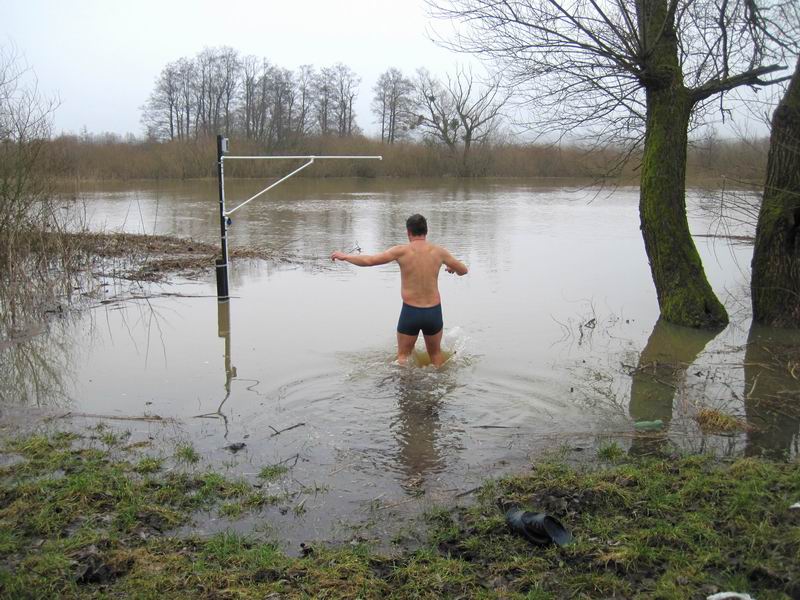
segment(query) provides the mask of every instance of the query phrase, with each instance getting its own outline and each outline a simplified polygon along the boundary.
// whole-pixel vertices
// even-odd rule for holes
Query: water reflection
[[[454,373],[455,369],[446,367],[438,371],[431,368],[421,368],[414,365],[406,367],[396,367],[379,386],[390,389],[397,402],[397,412],[390,425],[397,442],[396,464],[405,477],[405,485],[415,487],[421,485],[429,475],[436,473],[444,467],[446,448],[452,445],[452,439],[446,445],[442,429],[442,414],[446,409],[446,398],[457,386]]]
[[[27,260],[17,267],[30,276],[9,280],[7,271],[0,280],[0,381],[0,404],[24,406],[64,406],[70,402],[70,386],[76,360],[82,348],[80,343],[75,343],[75,321],[89,294],[91,278],[64,275],[52,264],[49,270],[43,270],[32,261]]]
[[[0,404],[5,405],[36,406],[66,406],[71,402],[68,381],[70,376],[74,371],[74,333],[67,318],[63,317],[49,323],[47,328],[43,325],[31,325],[23,331],[14,332],[4,341],[0,342]]]
[[[224,359],[225,385],[224,383],[225,394],[216,410],[213,412],[201,414],[196,416],[198,418],[217,418],[222,420],[224,424],[224,439],[227,439],[229,434],[229,422],[228,417],[223,411],[223,407],[230,397],[232,380],[236,378],[237,374],[236,367],[232,365],[231,350],[230,301],[220,301],[217,306],[217,336],[224,339]]]
[[[661,451],[666,441],[668,425],[672,419],[674,398],[685,381],[687,370],[706,346],[720,332],[680,327],[659,319],[656,324],[640,356],[636,370],[632,373],[631,396],[628,413],[635,422],[661,420],[664,425],[659,433],[637,433],[634,437],[630,450],[632,454],[656,453]]]
[[[745,452],[749,456],[764,456],[774,459],[782,459],[799,454],[800,436],[800,332],[769,328],[754,324],[751,328],[744,360],[745,384],[744,392],[746,417],[749,427]]]

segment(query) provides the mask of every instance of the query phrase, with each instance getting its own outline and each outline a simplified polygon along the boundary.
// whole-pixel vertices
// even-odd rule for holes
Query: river
[[[629,452],[709,450],[725,454],[797,455],[800,419],[766,409],[757,400],[795,382],[788,374],[764,385],[774,371],[752,371],[766,360],[746,353],[768,352],[775,332],[750,331],[748,281],[752,246],[716,236],[718,225],[704,207],[719,202],[718,194],[689,191],[690,226],[711,284],[731,314],[731,325],[719,333],[695,332],[657,322],[658,308],[639,229],[637,188],[580,188],[578,184],[517,181],[301,179],[283,185],[234,214],[229,244],[273,247],[291,261],[232,260],[231,302],[218,306],[212,272],[199,281],[177,277],[167,285],[143,287],[151,298],[106,304],[47,326],[40,335],[5,352],[29,351],[45,365],[41,383],[13,376],[25,402],[75,414],[116,416],[159,415],[165,422],[105,421],[139,441],[155,440],[154,452],[169,457],[175,444],[189,442],[199,451],[202,463],[254,480],[262,466],[278,464],[291,467],[286,475],[267,485],[292,495],[294,510],[269,512],[272,531],[290,542],[311,538],[338,539],[390,535],[398,518],[467,493],[486,477],[523,470],[542,452],[588,453],[612,438]],[[442,370],[394,364],[395,330],[400,304],[398,266],[359,268],[327,259],[333,249],[377,252],[405,241],[404,220],[415,211],[428,217],[430,240],[443,245],[470,267],[466,277],[441,274],[446,349],[456,353]],[[216,183],[212,181],[123,184],[83,188],[78,195],[92,229],[171,234],[216,243],[219,232]],[[692,417],[705,406],[748,420],[752,430],[728,435],[703,435]],[[256,181],[231,181],[226,188],[230,207],[261,189]],[[259,516],[232,523],[211,514],[197,526],[203,532],[231,526],[251,530]],[[661,419],[661,433],[637,433],[634,422]],[[236,454],[224,447],[240,441],[247,445]],[[77,423],[94,426],[99,419],[83,415]],[[748,337],[761,345],[748,351]]]

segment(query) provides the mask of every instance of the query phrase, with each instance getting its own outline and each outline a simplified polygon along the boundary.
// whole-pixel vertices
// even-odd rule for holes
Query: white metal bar
[[[331,159],[373,159],[382,160],[382,156],[366,156],[362,155],[344,156],[340,155],[316,156],[312,155],[298,156],[236,156],[224,155],[222,160],[241,159],[281,160],[302,159],[308,160]]]
[[[317,156],[313,155],[299,156],[234,156],[222,155],[221,162],[226,159],[271,160],[282,160],[303,159],[308,161],[300,167],[272,184],[224,214],[226,217],[232,214],[237,210],[253,200],[257,198],[312,164],[317,160],[324,159],[373,159],[382,160],[382,156],[375,156],[353,155],[348,156],[336,155],[329,155]]]
[[[311,158],[308,162],[272,184],[226,213],[226,216],[229,216],[237,210],[258,197],[277,186],[279,184],[314,163],[315,159]]]

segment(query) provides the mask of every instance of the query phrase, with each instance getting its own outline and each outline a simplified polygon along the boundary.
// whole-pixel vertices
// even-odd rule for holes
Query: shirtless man
[[[384,252],[373,255],[354,255],[336,251],[330,256],[333,261],[342,260],[358,266],[375,266],[397,261],[401,271],[401,295],[403,304],[397,328],[398,353],[397,357],[399,364],[405,364],[414,347],[420,331],[423,333],[426,346],[432,364],[437,367],[442,365],[441,341],[443,330],[441,300],[438,288],[438,275],[442,264],[448,273],[455,273],[462,277],[469,271],[464,264],[453,257],[445,248],[427,242],[427,221],[422,215],[416,214],[408,218],[406,224],[409,243],[392,247]]]

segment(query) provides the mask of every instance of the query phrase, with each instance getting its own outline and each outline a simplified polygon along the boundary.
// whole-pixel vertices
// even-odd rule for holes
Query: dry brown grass
[[[705,407],[699,410],[694,418],[703,433],[711,434],[716,433],[731,433],[735,432],[746,431],[751,427],[743,420],[725,413],[719,410]]]
[[[302,177],[440,177],[444,176],[602,178],[612,173],[636,181],[638,177],[639,154],[633,154],[623,168],[617,168],[623,155],[622,149],[609,148],[588,150],[576,144],[560,144],[501,142],[474,147],[465,165],[459,151],[454,153],[442,146],[418,141],[405,141],[390,145],[362,136],[348,138],[328,137],[308,137],[291,148],[267,149],[247,139],[231,138],[231,149],[233,154],[350,154],[383,155],[384,161],[338,161],[320,162],[313,171],[302,173]],[[211,178],[216,176],[216,145],[213,139],[165,142],[123,141],[114,137],[96,137],[88,141],[72,136],[61,136],[45,143],[40,161],[44,171],[56,177],[86,180],[172,179]],[[761,141],[723,141],[699,143],[689,149],[687,172],[691,180],[716,181],[720,179],[762,181],[766,161],[767,145]],[[285,165],[255,161],[240,161],[225,171],[232,177],[258,177],[276,175]]]
[[[80,264],[83,268],[101,274],[112,272],[116,276],[133,280],[158,281],[177,273],[188,276],[198,276],[215,269],[215,260],[219,255],[219,248],[215,245],[180,237],[123,233],[80,232],[76,233],[61,233],[42,237],[42,246],[37,249],[46,254],[52,245],[68,244],[84,257]],[[287,260],[286,256],[265,247],[250,246],[232,249],[230,253],[231,258],[275,260]]]

